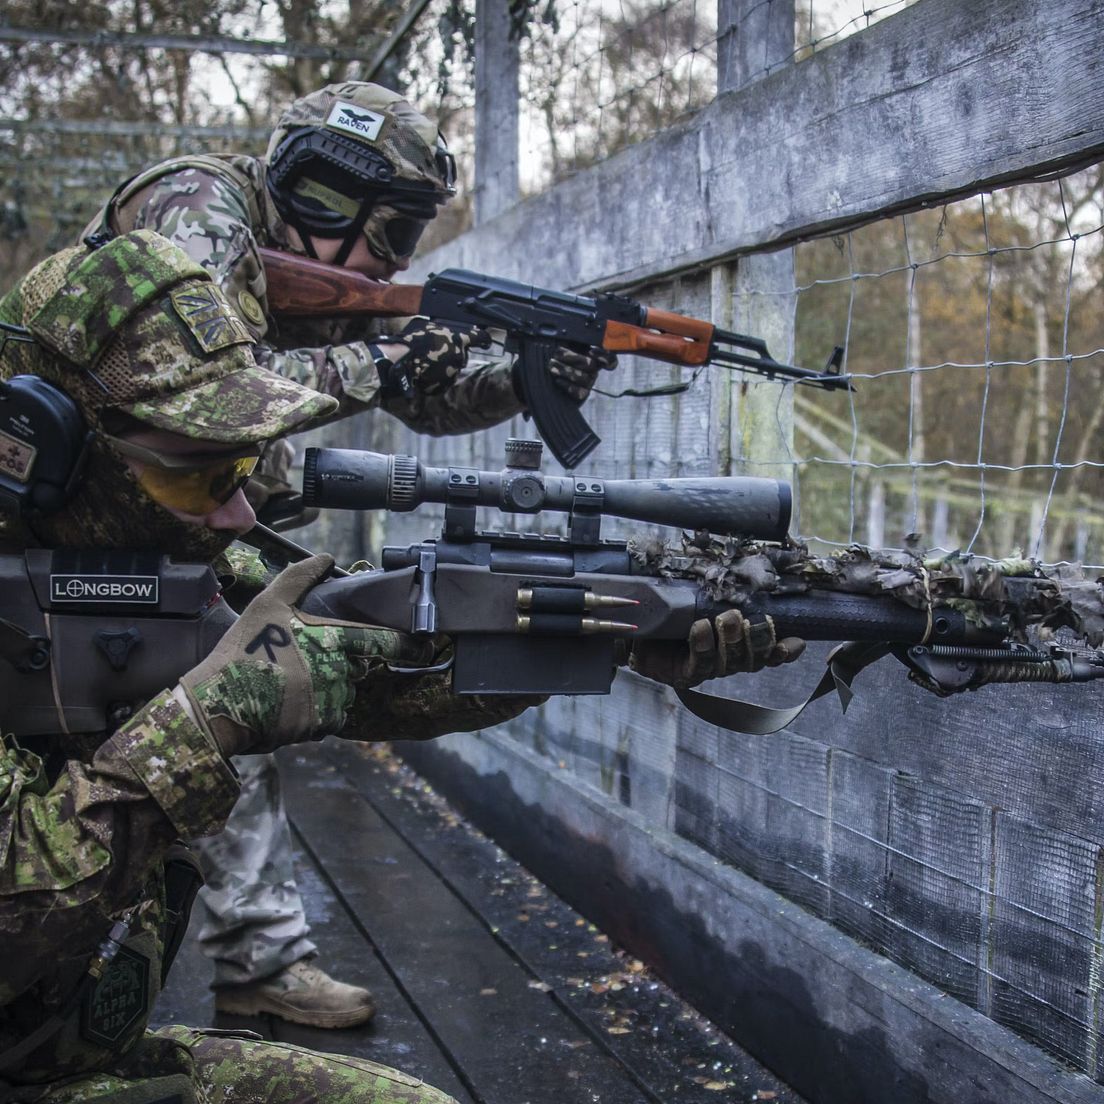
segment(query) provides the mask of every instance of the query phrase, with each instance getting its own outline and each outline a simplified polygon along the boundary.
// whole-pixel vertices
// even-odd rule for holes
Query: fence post
[[[784,360],[792,354],[795,304],[793,250],[789,247],[769,254],[746,255],[714,276],[714,318],[731,320],[731,328],[764,337],[773,356]],[[794,0],[718,0],[718,95],[740,89],[784,65],[792,64],[795,20]],[[729,441],[732,461],[738,467],[747,466],[748,473],[792,480],[793,409],[791,388],[780,394],[779,384],[725,372],[728,397],[718,393],[718,409],[730,411]]]
[[[477,0],[475,26],[475,156],[474,223],[478,225],[491,219],[516,203],[519,195],[519,64],[518,41],[510,38],[509,0]]]
[[[718,93],[736,90],[780,67],[791,63],[794,50],[795,0],[718,0]]]

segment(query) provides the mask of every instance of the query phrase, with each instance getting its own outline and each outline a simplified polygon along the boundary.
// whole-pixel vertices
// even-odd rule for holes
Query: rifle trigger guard
[[[405,667],[394,665],[390,663],[385,664],[386,669],[391,673],[404,676],[416,676],[447,671],[452,669],[455,660],[451,656],[446,660],[436,665],[421,667]]]

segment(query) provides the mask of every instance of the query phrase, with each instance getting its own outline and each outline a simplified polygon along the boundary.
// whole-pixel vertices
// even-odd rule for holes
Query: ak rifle
[[[580,413],[579,407],[554,381],[548,370],[549,362],[560,346],[583,352],[592,347],[693,367],[716,365],[830,389],[851,387],[848,377],[841,374],[843,347],[836,346],[822,372],[782,363],[772,358],[763,339],[720,329],[710,322],[647,306],[629,297],[610,293],[589,297],[546,289],[460,269],[447,269],[431,276],[424,285],[388,284],[348,269],[262,247],[269,308],[278,316],[337,316],[361,314],[388,317],[424,316],[450,324],[504,330],[506,351],[517,354],[515,378],[522,399],[543,439],[564,468],[571,470],[595,449],[600,440]]]

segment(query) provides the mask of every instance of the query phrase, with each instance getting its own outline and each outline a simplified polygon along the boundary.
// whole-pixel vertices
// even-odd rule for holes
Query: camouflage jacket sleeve
[[[201,168],[188,168],[163,176],[133,197],[117,214],[121,229],[153,229],[180,246],[217,281],[258,342],[255,351],[259,362],[269,369],[341,400],[336,418],[380,406],[418,432],[439,435],[476,431],[504,421],[523,410],[513,389],[509,362],[490,362],[473,366],[446,393],[380,403],[378,376],[366,343],[360,339],[292,348],[272,334],[264,312],[266,284],[258,249],[258,231],[251,223],[247,198],[233,182]]]
[[[10,1002],[48,966],[46,949],[89,946],[103,937],[106,919],[135,904],[154,866],[174,839],[203,836],[221,828],[240,791],[236,776],[210,739],[200,730],[169,691],[158,696],[99,747],[89,764],[70,759],[51,785],[38,756],[7,741],[0,748],[0,939],[5,949],[5,967],[0,984],[0,1006]]]
[[[208,271],[224,292],[256,340],[261,341],[269,327],[262,308],[267,287],[246,197],[233,182],[199,168],[186,168],[162,177],[138,193],[119,210],[117,218],[121,230],[150,229],[171,240]]]
[[[344,417],[365,409],[380,408],[398,418],[415,431],[435,436],[472,432],[498,424],[521,412],[523,408],[513,388],[511,362],[495,361],[469,366],[452,387],[437,395],[427,396],[419,394],[408,400],[398,398],[382,400],[379,394],[379,377],[365,341],[353,341],[345,344],[278,351],[264,346],[257,350],[258,361],[270,369],[307,386],[338,398],[341,404],[335,417]]]
[[[358,684],[355,700],[341,737],[371,742],[404,739],[424,740],[455,732],[469,732],[491,727],[514,718],[530,707],[544,704],[544,696],[458,695],[451,690],[451,671],[431,672],[420,676],[383,670]]]

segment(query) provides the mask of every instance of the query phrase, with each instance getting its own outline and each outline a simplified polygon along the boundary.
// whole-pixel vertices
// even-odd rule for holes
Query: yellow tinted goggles
[[[120,438],[103,436],[119,454],[140,462],[133,470],[138,483],[146,493],[158,503],[195,516],[203,516],[214,511],[227,502],[243,487],[256,467],[263,451],[253,447],[249,453],[206,457],[202,454],[166,454]]]

